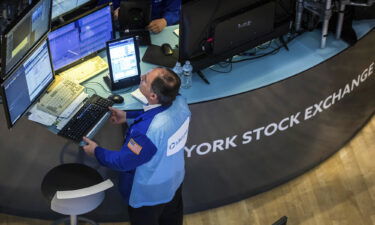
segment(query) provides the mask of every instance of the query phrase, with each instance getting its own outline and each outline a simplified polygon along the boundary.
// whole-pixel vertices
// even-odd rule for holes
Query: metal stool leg
[[[322,36],[321,43],[321,48],[325,48],[326,44],[326,42],[328,31],[329,21],[332,13],[331,10],[331,0],[326,0],[324,15],[323,20]]]
[[[339,7],[339,11],[337,23],[336,32],[336,39],[339,39],[341,37],[342,27],[343,27],[344,13],[346,5],[346,1],[342,0],[339,1],[340,6]]]
[[[303,4],[304,4],[304,0],[297,0],[296,9],[295,27],[295,29],[296,32],[300,31],[301,27],[302,16],[304,7]]]
[[[70,217],[66,217],[52,222],[51,225],[58,225],[62,224],[71,225],[78,225],[76,224],[80,221],[87,223],[91,225],[100,225],[94,221],[87,218],[78,216],[78,217],[75,215],[71,215]]]

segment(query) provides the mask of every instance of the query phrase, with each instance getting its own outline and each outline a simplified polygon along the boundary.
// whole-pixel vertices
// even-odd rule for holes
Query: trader
[[[82,139],[88,144],[82,148],[89,155],[94,155],[101,165],[119,171],[119,188],[122,195],[129,204],[128,208],[131,225],[182,225],[183,210],[181,188],[184,177],[184,148],[187,138],[191,113],[183,97],[178,94],[180,86],[180,78],[172,71],[165,68],[156,68],[141,77],[140,90],[147,99],[149,104],[144,109],[134,120],[133,124],[129,128],[126,135],[124,144],[119,151],[111,151],[99,146],[93,141],[85,137]],[[110,119],[113,124],[121,124],[126,122],[127,116],[126,112],[110,107],[112,114]],[[133,113],[128,112],[128,116]]]
[[[181,0],[152,0],[152,9],[151,22],[147,27],[151,32],[156,33],[160,32],[167,26],[173,25],[178,23],[179,21],[180,14]],[[118,18],[118,13],[121,0],[99,0],[98,3],[103,4],[112,1],[113,5],[115,18]]]

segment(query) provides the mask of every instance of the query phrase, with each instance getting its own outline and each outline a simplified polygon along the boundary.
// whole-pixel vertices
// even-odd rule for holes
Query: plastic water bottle
[[[181,80],[182,76],[183,70],[180,62],[176,62],[176,64],[173,68],[173,70],[180,78]]]
[[[193,68],[191,64],[190,65],[190,61],[186,61],[183,67],[182,68],[183,73],[182,74],[181,83],[181,87],[184,88],[190,88],[192,85],[192,74]]]

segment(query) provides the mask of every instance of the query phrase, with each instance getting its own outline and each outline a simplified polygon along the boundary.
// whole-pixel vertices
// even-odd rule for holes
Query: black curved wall
[[[216,100],[191,105],[192,117],[189,139],[185,150],[187,172],[183,190],[186,212],[190,213],[226,204],[248,197],[276,186],[302,173],[318,164],[341,148],[366,122],[373,114],[375,107],[375,67],[375,34],[373,30],[355,45],[325,62],[297,75],[277,83],[249,92]],[[52,212],[40,192],[40,184],[47,171],[62,162],[70,162],[81,161],[98,169],[104,176],[116,181],[115,173],[99,166],[96,161],[83,155],[76,146],[54,135],[41,126],[22,119],[11,132],[7,130],[4,116],[0,116],[0,212],[29,217],[54,219],[62,216]],[[98,221],[120,221],[127,220],[126,206],[122,202],[116,188],[112,188],[107,193],[106,199],[101,206],[87,216]],[[121,128],[107,124],[95,138],[102,145],[109,148],[118,148],[121,144]]]

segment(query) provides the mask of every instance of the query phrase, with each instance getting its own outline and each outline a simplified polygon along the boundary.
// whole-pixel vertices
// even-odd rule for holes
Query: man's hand
[[[126,122],[126,112],[122,110],[117,109],[112,107],[109,107],[110,112],[111,110],[111,114],[110,121],[114,124],[121,124]]]
[[[95,149],[98,145],[97,143],[86,137],[83,137],[83,141],[84,141],[88,144],[82,147],[86,154],[90,156],[94,156],[95,150]]]
[[[147,29],[154,33],[160,33],[167,25],[167,21],[163,18],[159,19],[156,19],[150,22],[150,23],[147,27]]]

